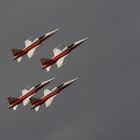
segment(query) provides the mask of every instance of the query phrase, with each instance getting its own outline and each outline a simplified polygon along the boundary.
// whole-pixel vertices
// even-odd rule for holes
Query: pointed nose
[[[74,79],[73,79],[69,82],[73,82],[72,83],[78,80],[80,78],[76,78]]]
[[[51,79],[45,81],[40,84],[42,85],[47,84],[53,81],[55,78],[51,78]]]
[[[64,83],[64,85],[72,84],[73,83],[78,80],[78,78],[74,78],[76,79],[73,79]]]
[[[89,38],[87,37],[85,38],[80,40],[74,43],[74,45],[78,46],[83,43]]]
[[[45,34],[45,37],[50,36],[56,33],[59,29],[55,29],[57,30],[54,30],[50,32]]]

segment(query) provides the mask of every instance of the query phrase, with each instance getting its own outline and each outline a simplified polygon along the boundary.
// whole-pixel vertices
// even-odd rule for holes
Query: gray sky
[[[1,67],[0,78],[1,82],[0,94],[1,92],[0,101],[0,138],[7,140],[78,140],[76,139],[84,140],[86,139],[91,140],[140,140],[140,113],[139,109],[140,103],[140,48],[140,1],[136,0],[57,0],[21,1],[17,0],[11,1],[6,0],[0,2],[0,40],[1,44],[0,55],[0,63]],[[21,104],[16,111],[7,109],[9,105],[6,98],[10,96],[20,97],[22,89],[30,87],[52,77],[56,77],[56,81],[49,85],[48,88],[52,88],[58,84],[74,78],[79,77],[78,81],[63,91],[54,101],[52,105],[46,110],[44,104],[37,113],[33,110],[30,110],[30,105],[24,108]],[[65,46],[89,35],[89,40],[72,52],[70,56],[66,58],[66,65],[59,70],[54,65],[49,73],[45,71],[41,70],[41,65],[39,59],[44,56],[48,57],[52,57],[52,49],[62,44],[60,48],[64,48]],[[24,48],[24,41],[31,36],[36,37],[60,27],[60,31],[42,44],[37,50],[34,57],[29,60],[26,55],[20,64],[12,60],[11,48]],[[42,90],[35,97],[40,97],[43,95]]]

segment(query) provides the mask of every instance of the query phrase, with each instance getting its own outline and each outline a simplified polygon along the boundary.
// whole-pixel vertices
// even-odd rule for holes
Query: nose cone
[[[74,46],[78,46],[83,43],[89,38],[87,37],[85,38],[80,40],[74,43]]]
[[[69,85],[73,83],[78,80],[78,78],[74,78],[76,79],[73,79],[64,83],[64,85]]]
[[[55,30],[45,34],[45,37],[48,37],[56,33],[59,29],[57,29]]]
[[[45,85],[48,84],[54,80],[56,78],[52,78],[48,80],[41,83],[41,85]]]

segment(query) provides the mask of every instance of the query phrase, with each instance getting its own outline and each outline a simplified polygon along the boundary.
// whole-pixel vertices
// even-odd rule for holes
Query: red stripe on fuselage
[[[52,60],[57,62],[59,59],[65,56],[71,52],[69,51],[68,49],[64,51],[59,54],[52,59]]]
[[[61,90],[56,90],[54,91],[53,91],[48,95],[44,97],[33,105],[32,108],[32,109],[46,102],[47,100],[55,95],[57,95],[60,91]]]
[[[48,63],[44,64],[44,67],[42,68],[46,68],[50,66],[51,65],[52,65],[58,61],[58,60],[67,55],[72,51],[68,49],[62,52],[56,56],[52,58],[50,63],[46,62]]]
[[[43,37],[45,38],[41,38],[41,39],[36,41],[32,44],[30,45],[26,48],[24,48],[22,53],[17,54],[15,58],[14,59],[14,60],[19,58],[20,57],[25,55],[26,54],[32,49],[39,45],[45,40],[49,37]]]
[[[38,106],[44,103],[50,98],[58,94],[60,93],[58,92],[60,92],[68,86],[64,86],[60,88],[53,91],[49,94],[42,98],[31,107],[31,109],[33,109]]]
[[[30,91],[24,95],[18,98],[18,100],[13,103],[10,107],[11,108],[12,108],[17,105],[23,102],[25,99],[34,94],[38,91],[38,89],[34,89]]]
[[[34,94],[44,87],[45,86],[51,82],[51,81],[44,84],[42,84],[42,85],[38,87],[33,89],[24,95],[20,97],[19,98],[19,99],[12,104],[11,104],[9,108],[11,108],[23,102],[25,99]]]

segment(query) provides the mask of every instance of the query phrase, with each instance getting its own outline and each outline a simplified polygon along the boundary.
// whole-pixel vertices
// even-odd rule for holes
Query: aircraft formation
[[[52,82],[56,78],[51,78],[51,79],[44,81],[34,86],[29,89],[23,89],[22,91],[22,95],[18,97],[9,96],[8,99],[7,97],[9,104],[9,109],[11,109],[16,110],[18,106],[19,106],[22,102],[24,107],[25,106],[30,102],[31,106],[31,109],[35,109],[35,111],[38,111],[41,105],[45,104],[46,108],[48,108],[51,104],[55,97],[63,90],[75,82],[78,78],[73,79],[63,83],[55,87],[51,90],[47,89],[44,90],[44,94],[43,97],[39,98],[34,97],[40,90]],[[46,69],[47,72],[49,72],[52,65],[55,64],[56,64],[58,68],[62,67],[64,63],[64,60],[71,52],[73,50],[79,46],[83,43],[89,38],[87,37],[83,39],[82,39],[71,44],[67,46],[63,49],[61,50],[57,48],[54,48],[53,51],[54,56],[51,58],[42,57],[40,60],[42,65],[42,69]],[[43,42],[50,37],[56,33],[59,29],[57,29],[55,30],[45,34],[38,38],[32,41],[29,39],[28,38],[25,42],[25,48],[21,49],[14,48],[11,50],[13,55],[13,60],[17,60],[20,63],[23,57],[26,53],[29,59],[33,57],[35,51],[41,44]]]

